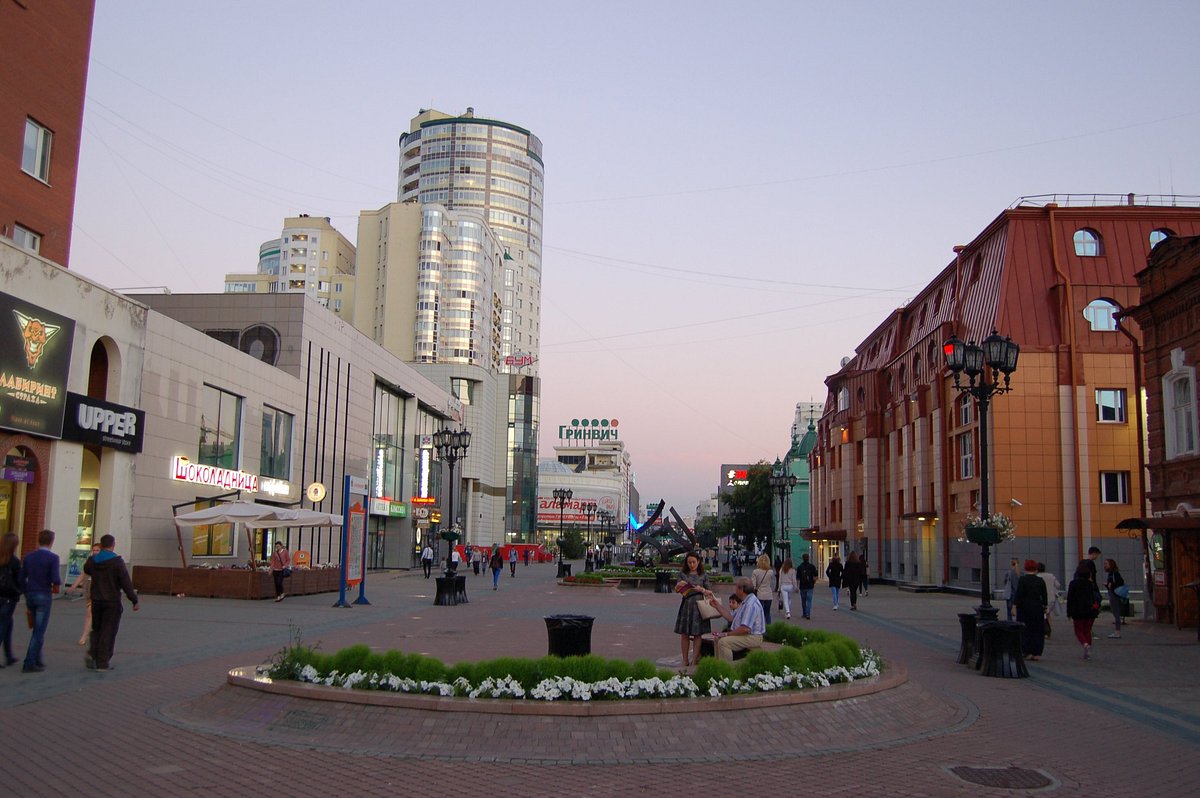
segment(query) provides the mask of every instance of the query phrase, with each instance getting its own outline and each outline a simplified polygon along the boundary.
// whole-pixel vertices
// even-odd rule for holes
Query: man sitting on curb
[[[741,603],[733,614],[715,598],[709,600],[710,605],[714,606],[730,624],[729,631],[713,633],[715,654],[718,659],[732,663],[734,651],[760,647],[763,642],[763,635],[765,631],[764,615],[761,603],[753,591],[751,578],[739,575],[734,581],[735,595]]]

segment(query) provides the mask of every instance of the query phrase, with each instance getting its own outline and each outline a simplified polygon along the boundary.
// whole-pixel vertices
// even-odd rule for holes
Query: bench
[[[784,647],[780,644],[764,641],[759,647],[739,650],[733,652],[733,659],[736,661],[742,659],[749,653],[756,650],[769,651],[775,651]],[[712,634],[704,634],[701,639],[700,657],[715,657],[715,641]]]

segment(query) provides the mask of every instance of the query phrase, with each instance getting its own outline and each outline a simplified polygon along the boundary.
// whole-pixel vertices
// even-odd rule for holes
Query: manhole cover
[[[270,726],[277,728],[281,727],[300,730],[316,730],[328,724],[328,718],[323,714],[302,710],[290,710]]]
[[[947,768],[950,773],[969,783],[981,786],[1008,789],[1035,790],[1052,786],[1055,782],[1052,778],[1037,770],[1012,766],[1004,767],[988,767],[960,765]]]

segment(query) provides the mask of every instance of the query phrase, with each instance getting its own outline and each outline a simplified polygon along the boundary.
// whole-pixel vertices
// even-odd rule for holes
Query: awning
[[[1151,517],[1136,517],[1124,519],[1116,525],[1116,529],[1130,529],[1187,530],[1195,530],[1200,531],[1200,516],[1155,516]]]
[[[343,518],[339,515],[298,508],[281,507],[250,502],[224,502],[199,510],[176,516],[173,520],[178,526],[191,526],[230,523],[241,523],[254,528],[290,527],[341,526]]]
[[[837,530],[822,530],[817,527],[808,528],[800,530],[801,537],[811,542],[824,540],[831,541],[843,541],[847,540],[847,533],[845,529]]]

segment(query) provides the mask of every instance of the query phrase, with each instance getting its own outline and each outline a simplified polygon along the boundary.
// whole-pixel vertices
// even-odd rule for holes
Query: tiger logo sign
[[[23,338],[23,349],[29,369],[35,369],[45,350],[45,346],[50,339],[61,330],[61,326],[49,324],[14,310]]]

